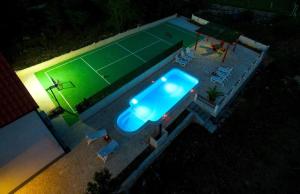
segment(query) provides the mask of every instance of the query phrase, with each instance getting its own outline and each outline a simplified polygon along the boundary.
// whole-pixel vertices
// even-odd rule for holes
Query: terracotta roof
[[[36,103],[31,96],[12,68],[8,64],[0,52],[0,127],[2,127],[9,123],[14,121],[20,117],[34,110],[38,107]]]

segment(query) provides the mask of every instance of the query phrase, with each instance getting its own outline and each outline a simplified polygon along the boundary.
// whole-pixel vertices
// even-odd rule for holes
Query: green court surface
[[[53,84],[51,78],[59,83],[59,89],[55,88],[53,90],[54,93],[62,107],[67,111],[64,115],[65,120],[70,124],[74,123],[77,119],[76,108],[75,108],[78,103],[82,102],[84,98],[88,98],[112,84],[134,70],[147,62],[175,44],[179,41],[183,40],[184,46],[192,46],[195,42],[195,33],[189,31],[169,23],[164,23],[154,27],[128,36],[88,52],[35,73],[36,76],[44,88],[46,89]],[[48,94],[55,104],[57,104],[49,90],[47,90]]]

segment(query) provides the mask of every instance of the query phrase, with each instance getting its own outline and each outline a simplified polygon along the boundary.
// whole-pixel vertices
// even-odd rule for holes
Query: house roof
[[[0,127],[2,127],[24,115],[36,109],[38,106],[29,93],[14,71],[9,65],[1,53],[0,54]]]

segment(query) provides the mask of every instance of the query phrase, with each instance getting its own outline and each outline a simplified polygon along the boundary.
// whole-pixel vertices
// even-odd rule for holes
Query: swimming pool
[[[148,121],[154,122],[159,120],[166,113],[198,84],[198,79],[181,70],[174,68],[161,77],[151,85],[131,99],[129,103],[130,106],[123,112],[118,116],[117,120],[117,124],[119,128],[123,131],[128,133],[137,131],[139,129]]]

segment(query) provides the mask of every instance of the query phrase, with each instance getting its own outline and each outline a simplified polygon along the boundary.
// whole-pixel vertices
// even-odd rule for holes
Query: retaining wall
[[[133,171],[129,177],[121,184],[120,190],[121,192],[125,192],[129,190],[132,186],[138,179],[142,174],[155,160],[171,143],[191,122],[194,118],[194,114],[192,113],[190,113],[176,128],[168,137],[165,141],[164,143],[159,146],[142,162],[137,169]]]

